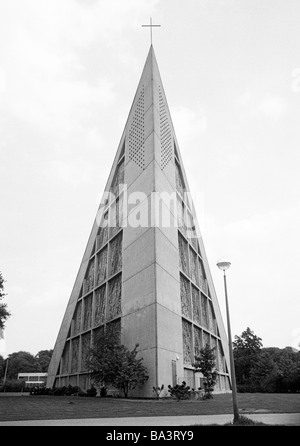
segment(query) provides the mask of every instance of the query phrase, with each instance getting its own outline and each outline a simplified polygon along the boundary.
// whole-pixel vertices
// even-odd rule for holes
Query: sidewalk
[[[233,414],[224,414],[220,415],[173,416],[149,417],[137,417],[115,418],[97,418],[75,419],[49,420],[37,420],[15,421],[10,421],[0,422],[0,427],[3,426],[112,426],[155,426],[156,428],[160,426],[173,426],[178,427],[182,426],[203,425],[214,424],[223,425],[233,420]],[[274,414],[268,413],[262,414],[245,414],[245,416],[253,420],[263,422],[269,425],[275,425],[300,426],[300,413],[278,413]]]

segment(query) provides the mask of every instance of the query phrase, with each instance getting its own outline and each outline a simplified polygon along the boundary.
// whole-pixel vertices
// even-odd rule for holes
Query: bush
[[[30,390],[30,395],[50,395],[52,391],[50,388],[42,387],[35,387]]]
[[[190,386],[186,386],[186,382],[184,380],[181,385],[178,385],[178,384],[173,387],[170,386],[172,385],[168,385],[168,391],[172,397],[174,397],[179,401],[182,399],[188,399],[189,397]]]
[[[25,381],[21,381],[16,379],[12,379],[10,380],[6,380],[5,384],[4,385],[2,384],[0,388],[0,392],[18,392],[29,391],[27,390]]]
[[[107,397],[107,390],[105,386],[102,386],[100,389],[100,397]]]
[[[62,396],[68,396],[77,395],[80,393],[81,389],[77,386],[73,386],[69,385],[69,386],[56,387],[52,389],[44,387],[39,388],[35,387],[30,391],[30,395],[41,395]]]
[[[212,393],[214,389],[212,388],[205,387],[205,389],[204,393],[202,397],[203,400],[210,399],[214,398],[213,397]]]
[[[64,396],[67,388],[66,386],[61,386],[63,387],[55,387],[51,393],[52,395],[59,396]]]
[[[225,426],[253,426],[257,425],[261,426],[266,425],[265,423],[257,421],[255,421],[243,415],[240,415],[238,420],[228,423],[225,424]]]
[[[69,396],[73,395],[77,395],[80,390],[81,389],[77,386],[75,386],[69,385],[66,389],[64,395]]]
[[[92,388],[87,389],[86,396],[89,397],[95,397],[97,394],[97,389],[93,386],[90,387]]]
[[[162,384],[161,387],[157,387],[153,386],[153,393],[154,393],[156,398],[159,399],[160,394],[163,390],[164,388],[164,384]]]

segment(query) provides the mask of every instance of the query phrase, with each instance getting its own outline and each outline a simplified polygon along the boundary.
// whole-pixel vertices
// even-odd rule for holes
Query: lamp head
[[[224,258],[219,259],[219,261],[217,263],[218,268],[225,272],[230,267],[231,263],[229,260],[223,257]]]

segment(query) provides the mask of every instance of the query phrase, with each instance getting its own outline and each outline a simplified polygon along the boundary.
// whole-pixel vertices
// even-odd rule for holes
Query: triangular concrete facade
[[[84,360],[88,347],[95,342],[105,324],[114,324],[116,330],[121,330],[121,342],[131,349],[139,342],[139,352],[148,371],[149,379],[143,388],[135,391],[135,395],[153,397],[153,387],[171,384],[185,380],[192,388],[200,387],[200,377],[194,375],[192,365],[194,354],[207,343],[216,348],[219,377],[216,391],[230,391],[228,345],[220,311],[192,201],[187,193],[188,185],[154,52],[151,46],[105,190],[115,195],[105,193],[98,211],[57,339],[48,372],[47,386],[78,385],[82,388],[89,386],[89,377],[85,368]],[[102,227],[108,219],[111,227]]]

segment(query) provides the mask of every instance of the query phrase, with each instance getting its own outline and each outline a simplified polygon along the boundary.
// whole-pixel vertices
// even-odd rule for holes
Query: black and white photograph
[[[199,441],[205,429],[250,426],[300,426],[300,49],[300,0],[0,0],[0,426],[101,426],[101,441],[127,441],[141,444],[159,441]]]

